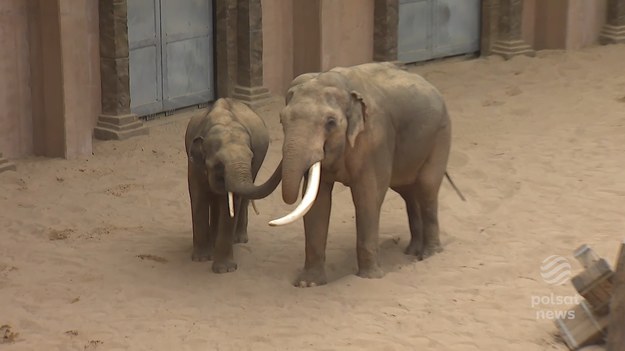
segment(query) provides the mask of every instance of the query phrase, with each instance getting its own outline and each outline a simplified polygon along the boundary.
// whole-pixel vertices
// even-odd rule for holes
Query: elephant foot
[[[358,276],[362,278],[371,279],[379,279],[383,277],[384,277],[385,273],[379,266],[380,265],[374,265],[374,266],[366,268],[359,268],[357,275]]]
[[[424,256],[423,251],[423,245],[419,243],[419,244],[414,243],[411,241],[404,251],[405,254],[408,255],[412,256],[416,256],[419,261],[423,260]]]
[[[436,244],[426,245],[424,249],[423,250],[423,257],[424,259],[432,256],[443,251],[443,246],[439,243]]]
[[[227,273],[236,271],[238,267],[236,262],[232,261],[234,260],[227,259],[227,260],[214,261],[212,267],[212,271],[215,273]]]
[[[325,270],[322,266],[321,268],[319,268],[304,270],[297,278],[294,282],[294,286],[302,288],[319,286],[327,284],[327,280]]]
[[[248,236],[247,232],[244,232],[240,233],[236,233],[234,237],[234,243],[247,243],[248,241]]]
[[[211,249],[207,247],[208,248],[193,248],[193,251],[191,257],[193,262],[203,262],[208,261],[212,259],[212,251]]]
[[[416,244],[412,242],[406,247],[405,251],[404,251],[406,255],[416,256],[419,261],[425,259],[443,251],[443,249],[440,243],[432,244],[428,244],[424,246],[420,244]]]

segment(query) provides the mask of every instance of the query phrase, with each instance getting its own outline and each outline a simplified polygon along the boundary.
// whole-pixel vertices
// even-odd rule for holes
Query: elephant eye
[[[326,118],[326,120],[325,127],[328,132],[337,126],[337,121],[336,117],[332,116],[330,116]]]

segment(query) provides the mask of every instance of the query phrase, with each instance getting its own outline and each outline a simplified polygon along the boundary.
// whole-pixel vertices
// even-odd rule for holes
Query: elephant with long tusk
[[[270,225],[285,225],[303,217],[305,236],[305,266],[295,282],[296,286],[307,287],[325,284],[325,253],[332,199],[333,184],[338,181],[350,187],[356,216],[358,275],[367,278],[379,278],[384,275],[378,259],[378,241],[380,210],[388,187],[399,193],[406,203],[411,239],[405,253],[422,259],[442,250],[439,237],[438,208],[438,192],[446,170],[451,142],[451,123],[444,100],[438,90],[420,76],[406,71],[390,63],[371,63],[345,68],[339,67],[323,73],[308,73],[295,77],[286,95],[286,105],[279,114],[284,133],[282,168],[282,197],[289,205],[296,201],[302,179],[307,175],[307,186],[301,202],[291,214],[270,222]]]
[[[264,121],[245,104],[229,98],[217,99],[208,114],[194,116],[188,123],[185,138],[185,145],[188,158],[188,182],[192,213],[193,235],[193,247],[192,260],[197,261],[213,260],[212,270],[217,273],[231,272],[238,269],[233,257],[233,242],[247,242],[248,206],[250,200],[263,198],[269,195],[279,184],[281,177],[281,164],[277,167],[274,173],[264,184],[258,186],[253,183],[264,160],[269,144],[269,136]]]

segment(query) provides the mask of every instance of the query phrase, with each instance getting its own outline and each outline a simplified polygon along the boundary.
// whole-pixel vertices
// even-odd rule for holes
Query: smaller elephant
[[[276,188],[281,178],[281,163],[270,179],[259,187],[253,184],[264,160],[269,144],[269,135],[264,121],[246,105],[233,99],[222,98],[217,100],[207,114],[195,116],[188,123],[185,138],[185,147],[188,159],[188,185],[192,212],[193,242],[192,261],[213,260],[212,270],[216,273],[232,272],[238,268],[233,256],[233,242],[247,242],[248,206],[250,200],[266,197]]]

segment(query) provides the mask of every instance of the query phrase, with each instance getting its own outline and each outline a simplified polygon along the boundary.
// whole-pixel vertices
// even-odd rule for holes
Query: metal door
[[[213,73],[212,0],[128,0],[128,28],[130,55],[130,79],[131,111],[139,115],[147,115],[193,105],[206,103],[214,98]]]
[[[479,50],[480,26],[480,0],[400,0],[399,12],[398,59],[405,62],[416,62],[431,59],[475,52]]]
[[[127,0],[128,26],[130,84],[131,108],[132,112],[142,115],[163,111],[162,96],[162,71],[160,30],[160,7],[159,0]]]

